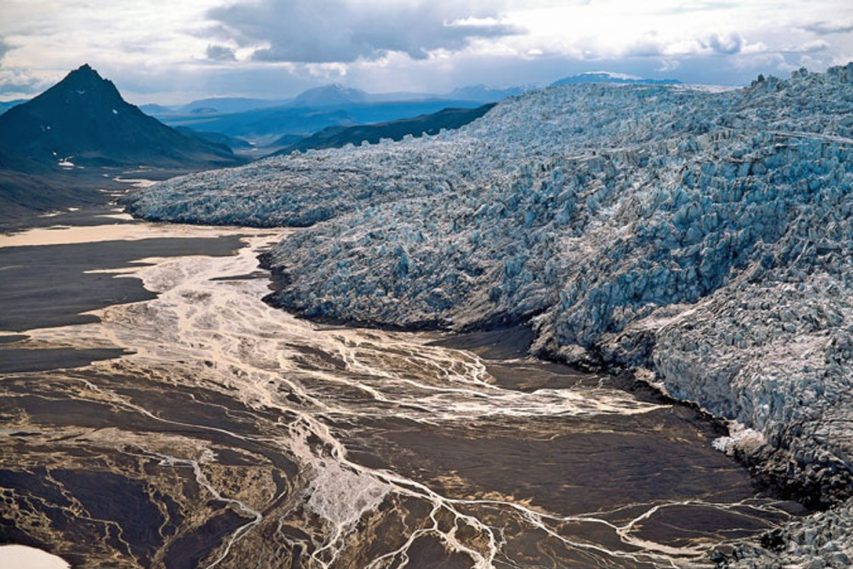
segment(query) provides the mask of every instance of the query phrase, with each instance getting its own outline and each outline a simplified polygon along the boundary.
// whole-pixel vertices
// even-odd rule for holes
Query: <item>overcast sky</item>
[[[600,70],[710,84],[745,84],[759,73],[786,76],[801,65],[818,71],[853,59],[853,3],[849,0],[680,0],[60,0],[0,0],[0,100],[34,95],[86,61],[116,83],[129,101],[175,103],[206,96],[287,97],[308,87],[334,82],[374,92],[401,91],[444,92],[458,86],[480,83],[495,86],[550,82],[560,77],[585,71]]]

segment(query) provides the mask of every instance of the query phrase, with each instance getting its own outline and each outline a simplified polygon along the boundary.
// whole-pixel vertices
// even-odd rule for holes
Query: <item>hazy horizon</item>
[[[559,76],[537,83],[515,83],[509,82],[502,84],[471,83],[459,85],[445,91],[428,91],[402,90],[376,91],[352,87],[339,81],[334,81],[312,85],[279,97],[273,96],[260,96],[249,93],[240,93],[210,94],[198,97],[191,100],[176,100],[172,102],[165,102],[154,100],[148,100],[138,101],[129,99],[120,85],[99,71],[97,67],[85,62],[75,68],[69,69],[67,75],[85,65],[89,65],[103,78],[114,82],[117,88],[124,98],[130,103],[143,106],[147,105],[178,106],[202,100],[213,99],[253,99],[269,101],[286,101],[304,93],[309,90],[335,86],[351,89],[355,89],[371,95],[391,95],[395,94],[433,96],[450,95],[454,89],[470,87],[474,88],[481,87],[498,90],[509,89],[515,87],[542,88],[558,80],[571,76],[587,74],[611,74],[625,78],[634,79],[649,79],[649,77],[627,74],[607,69],[598,69]],[[31,98],[40,95],[43,90],[28,96],[10,98],[0,97],[0,102],[11,102]],[[675,79],[672,77],[660,77],[655,79]],[[62,80],[63,76],[57,82]],[[52,86],[48,85],[46,89]]]

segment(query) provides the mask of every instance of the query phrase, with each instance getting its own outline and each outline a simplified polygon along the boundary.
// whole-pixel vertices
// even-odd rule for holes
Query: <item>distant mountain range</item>
[[[284,105],[288,100],[274,100],[253,98],[231,97],[212,97],[193,101],[184,105],[168,106],[156,104],[149,104],[141,105],[140,109],[146,113],[159,118],[171,116],[195,115],[237,113],[246,111]]]
[[[370,97],[367,92],[357,89],[347,88],[339,84],[333,84],[307,90],[299,95],[290,102],[290,106],[297,107],[322,107],[355,104],[368,102]]]
[[[448,97],[453,99],[483,102],[497,102],[506,98],[519,95],[536,88],[535,86],[519,86],[504,88],[497,88],[489,87],[481,84],[479,85],[469,86],[457,88],[449,93]]]
[[[418,101],[358,102],[312,107],[293,106],[289,104],[234,113],[199,115],[164,116],[160,119],[174,127],[188,127],[196,131],[220,133],[233,138],[240,138],[251,141],[257,145],[269,145],[284,135],[297,135],[302,138],[328,127],[344,127],[397,120],[436,112],[448,107],[469,108],[480,106],[482,102],[466,100],[431,99]]]
[[[490,103],[473,109],[447,108],[434,113],[388,122],[344,127],[338,126],[328,127],[296,142],[290,144],[274,154],[287,154],[294,151],[305,151],[310,149],[339,148],[351,143],[356,145],[366,142],[374,145],[383,139],[400,140],[409,135],[420,138],[423,134],[434,135],[445,129],[457,129],[487,113],[497,103]],[[277,142],[285,145],[289,139],[283,138]]]
[[[332,84],[307,90],[293,98],[277,100],[242,98],[208,98],[177,106],[143,105],[143,109],[171,126],[181,126],[204,132],[218,132],[232,139],[247,139],[260,146],[278,146],[282,136],[291,141],[301,139],[328,128],[339,129],[364,124],[394,121],[437,112],[445,108],[474,108],[484,104],[519,95],[536,88],[531,85],[496,88],[480,85],[460,87],[446,94],[415,93],[405,92],[374,94],[336,84]],[[630,84],[677,84],[676,80],[647,79],[609,72],[589,72],[560,79],[553,84],[607,83]],[[240,147],[230,146],[239,152]]]
[[[386,123],[436,113],[446,108],[471,109],[525,92],[530,87],[516,87],[497,89],[479,85],[460,88],[443,95],[405,92],[374,94],[336,84],[332,84],[308,90],[290,99],[275,100],[244,98],[207,98],[176,106],[144,105],[140,108],[173,127],[181,127],[204,133],[219,133],[221,141],[238,153],[244,152],[247,139],[255,146],[288,147],[325,129],[336,129],[325,133],[323,137],[346,128],[375,123]]]
[[[104,186],[103,168],[112,168],[110,176],[145,165],[148,177],[156,175],[152,170],[181,172],[235,165],[280,149],[284,152],[333,147],[419,135],[460,127],[488,111],[490,104],[534,89],[530,86],[495,88],[479,85],[462,87],[442,95],[403,92],[374,94],[336,84],[310,89],[290,99],[266,99],[235,97],[214,97],[174,106],[144,105],[140,108],[126,102],[113,84],[87,65],[82,66],[33,100],[0,101],[0,202],[1,218],[23,208],[44,208],[59,201],[66,203],[82,191]],[[676,80],[653,80],[607,72],[590,72],[563,78],[554,84],[603,83],[632,84],[676,84]]]
[[[574,84],[604,83],[613,84],[646,84],[667,85],[680,84],[680,81],[672,79],[651,79],[604,71],[587,72],[563,78],[556,81],[551,84],[552,86]]]
[[[322,109],[328,107],[340,107],[361,104],[383,103],[453,101],[495,102],[507,97],[519,94],[529,89],[525,87],[513,87],[505,89],[498,89],[480,85],[458,88],[446,94],[416,93],[412,92],[370,93],[362,90],[345,87],[339,84],[331,84],[306,90],[295,97],[287,99],[265,99],[234,97],[216,97],[197,100],[181,105],[169,106],[149,104],[139,106],[144,112],[168,121],[183,120],[213,115],[233,114],[272,108],[303,108]]]

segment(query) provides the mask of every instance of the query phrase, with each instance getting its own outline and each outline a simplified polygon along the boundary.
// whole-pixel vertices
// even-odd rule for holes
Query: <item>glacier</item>
[[[697,404],[712,415],[749,430],[752,436],[729,438],[724,447],[786,493],[814,506],[834,508],[797,523],[828,539],[798,540],[805,530],[793,527],[779,533],[776,545],[743,547],[718,562],[731,567],[771,567],[774,559],[826,558],[823,567],[846,567],[853,555],[853,523],[850,519],[853,469],[853,63],[816,73],[797,69],[788,80],[761,76],[746,88],[720,91],[677,85],[575,85],[550,87],[505,100],[480,119],[456,131],[414,139],[275,157],[237,168],[193,174],[156,184],[127,198],[127,210],[145,219],[214,224],[307,227],[276,245],[265,258],[278,279],[273,303],[302,316],[408,328],[474,329],[522,323],[534,329],[534,354],[575,364],[629,370],[677,399]]]

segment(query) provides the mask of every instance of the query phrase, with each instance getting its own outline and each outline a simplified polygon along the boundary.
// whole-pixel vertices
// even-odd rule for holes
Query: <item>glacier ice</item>
[[[720,92],[677,86],[578,85],[554,87],[505,100],[482,118],[458,130],[429,137],[272,158],[238,168],[194,174],[157,184],[129,198],[129,211],[149,219],[221,224],[311,226],[276,245],[267,259],[280,278],[274,302],[299,314],[393,326],[467,328],[522,322],[534,327],[536,353],[573,362],[650,370],[669,393],[760,434],[736,451],[779,484],[825,505],[849,499],[853,485],[853,114],[853,63],[816,74],[799,69],[787,80],[761,77],[747,88]]]

